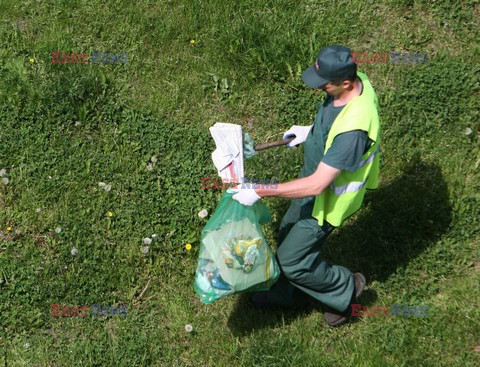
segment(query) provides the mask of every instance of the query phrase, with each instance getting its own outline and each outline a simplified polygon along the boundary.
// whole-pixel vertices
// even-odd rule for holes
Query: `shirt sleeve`
[[[363,155],[369,148],[372,142],[365,131],[359,130],[353,130],[355,131],[350,131],[337,135],[333,141],[331,146],[322,160],[325,164],[339,169],[353,172],[357,169]]]

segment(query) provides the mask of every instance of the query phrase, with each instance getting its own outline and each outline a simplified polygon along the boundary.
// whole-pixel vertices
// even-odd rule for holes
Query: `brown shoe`
[[[354,273],[354,292],[351,300],[349,305],[345,311],[341,312],[328,307],[326,313],[325,311],[324,316],[326,323],[330,326],[338,326],[344,324],[348,319],[351,315],[351,304],[356,303],[356,299],[360,297],[365,287],[366,283],[366,279],[364,275],[360,273]]]

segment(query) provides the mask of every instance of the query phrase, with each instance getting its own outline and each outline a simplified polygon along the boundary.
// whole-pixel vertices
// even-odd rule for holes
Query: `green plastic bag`
[[[199,258],[194,283],[194,289],[204,303],[209,304],[225,296],[235,293],[256,290],[267,290],[276,282],[280,274],[280,269],[270,247],[267,243],[260,226],[272,220],[269,210],[262,202],[258,202],[252,206],[245,206],[232,199],[233,193],[228,191],[222,197],[217,209],[202,231]]]

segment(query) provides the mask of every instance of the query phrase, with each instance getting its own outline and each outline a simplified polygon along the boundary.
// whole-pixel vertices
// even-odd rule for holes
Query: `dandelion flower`
[[[106,185],[104,188],[105,191],[107,192],[111,191],[111,187],[112,189],[111,185]]]
[[[30,63],[34,63],[35,61],[35,59],[34,58],[30,58],[29,61]]]
[[[9,181],[9,179],[5,177],[2,178],[2,182],[4,185],[8,185]]]
[[[72,256],[76,256],[78,252],[78,249],[74,247],[73,247],[71,251]]]
[[[35,211],[36,213],[40,213],[41,209],[42,208],[36,208]]]
[[[150,163],[148,163],[146,167],[146,168],[148,171],[152,171],[153,169],[153,165]]]
[[[192,247],[193,246],[189,243],[188,242],[185,246],[185,249],[188,251],[190,251]]]
[[[10,226],[6,228],[7,231],[11,231],[12,229],[12,227]]]
[[[193,39],[191,39],[190,41],[190,45],[191,43],[192,45],[196,43],[197,42]]]
[[[56,227],[55,230],[56,233],[60,233],[62,230],[62,228],[60,227]]]
[[[185,326],[185,330],[187,333],[191,333],[193,330],[193,326],[189,324],[186,324]]]
[[[143,254],[147,254],[149,251],[149,246],[143,246],[141,250]]]
[[[106,185],[107,184],[103,182],[99,182],[98,185],[100,187],[105,187]]]
[[[202,219],[208,216],[208,211],[205,209],[201,210],[198,214],[198,217]]]
[[[7,169],[3,168],[1,169],[0,170],[0,177],[2,177],[6,175],[6,170]]]
[[[113,212],[112,211],[108,211],[107,214],[108,217],[113,217]]]
[[[158,235],[155,233],[151,235],[152,238],[156,238]]]
[[[143,242],[145,245],[149,245],[153,242],[152,241],[151,239],[147,237],[148,238],[144,238],[143,241]]]

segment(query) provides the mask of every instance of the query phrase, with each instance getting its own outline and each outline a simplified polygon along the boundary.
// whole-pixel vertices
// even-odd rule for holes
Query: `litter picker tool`
[[[244,178],[244,158],[250,158],[259,151],[287,144],[295,137],[262,144],[254,145],[253,140],[249,137],[248,133],[242,134],[242,126],[235,124],[218,122],[213,126],[209,128],[210,132],[216,144],[216,149],[212,154],[212,159],[217,169],[219,175],[222,179],[226,179],[230,182],[235,182],[240,183],[243,176]]]

